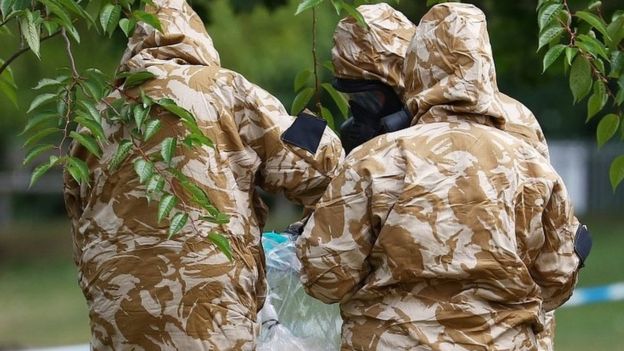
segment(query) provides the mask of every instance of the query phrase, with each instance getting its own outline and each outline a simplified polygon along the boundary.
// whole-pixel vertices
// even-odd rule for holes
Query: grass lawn
[[[76,281],[76,273],[71,256],[71,244],[68,223],[61,219],[56,221],[19,223],[0,230],[0,347],[47,346],[87,343],[89,338],[87,311],[85,303]],[[624,350],[624,301],[612,303],[604,303],[577,307],[563,308],[557,312],[557,328],[556,351],[602,350],[611,351]],[[594,248],[580,279],[579,286],[601,285],[624,280],[624,218],[616,220],[588,220],[594,239]]]

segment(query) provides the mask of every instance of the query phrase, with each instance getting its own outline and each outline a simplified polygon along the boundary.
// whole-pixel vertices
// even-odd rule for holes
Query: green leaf
[[[576,45],[584,51],[590,54],[595,57],[600,56],[607,60],[608,60],[608,56],[607,51],[603,44],[596,39],[584,34],[577,35]]]
[[[145,130],[143,134],[143,141],[147,141],[159,131],[161,127],[161,123],[160,120],[150,120],[146,125]]]
[[[100,140],[105,140],[106,138],[104,130],[100,123],[86,116],[77,116],[75,119],[76,122],[90,130],[95,137]]]
[[[56,16],[60,22],[64,27],[68,26],[72,26],[72,21],[69,15],[58,3],[53,0],[40,0],[47,8],[47,12],[56,15]]]
[[[38,14],[36,16],[29,10],[25,10],[25,15],[20,17],[20,27],[22,34],[28,45],[35,55],[40,59],[40,18]]]
[[[114,155],[109,164],[109,169],[114,170],[126,159],[129,154],[131,150],[133,145],[131,141],[127,140],[122,140],[119,145]]]
[[[126,37],[130,37],[133,34],[136,23],[136,21],[132,19],[122,18],[119,22],[119,26],[124,33]]]
[[[293,102],[291,109],[291,115],[297,115],[303,110],[314,95],[314,88],[309,87],[300,91],[296,96]]]
[[[617,50],[616,49],[620,43],[624,38],[624,16],[619,16],[612,21],[608,26],[607,30],[610,38],[607,39],[608,46],[613,50]]]
[[[593,81],[592,82],[591,67],[589,61],[584,57],[582,55],[578,55],[575,59],[571,67],[569,80],[570,88],[573,94],[574,101],[577,102],[584,98],[591,90],[592,85]]]
[[[55,148],[55,146],[51,144],[42,144],[44,145],[39,145],[34,148],[28,152],[22,164],[25,165],[33,161],[33,160],[47,151],[51,150]]]
[[[606,25],[603,20],[594,14],[590,12],[584,11],[576,11],[575,16],[590,24],[594,28],[595,28],[607,38],[610,38]]]
[[[82,18],[86,20],[91,24],[95,24],[95,22],[91,16],[81,7],[73,0],[59,0],[59,2],[62,6],[63,7],[73,13],[77,16]]]
[[[100,13],[100,22],[103,30],[111,37],[113,32],[115,28],[118,24],[120,19],[121,11],[122,10],[120,5],[106,4],[103,8]]]
[[[139,177],[139,182],[142,184],[146,182],[154,173],[154,167],[153,163],[147,161],[141,158],[138,158],[138,159],[134,161],[134,169],[136,173]]]
[[[101,123],[101,116],[97,109],[96,109],[94,105],[87,101],[82,99],[78,101],[78,103],[88,114],[91,118],[99,123]]]
[[[133,115],[136,126],[140,129],[142,127],[145,120],[149,114],[150,110],[150,108],[143,108],[142,104],[135,104],[133,108]]]
[[[96,141],[92,136],[72,131],[69,136],[80,143],[83,146],[92,154],[99,158],[101,157],[101,151],[99,146]]]
[[[15,1],[13,0],[0,0],[0,12],[2,13],[2,17],[5,18],[6,18],[11,11],[12,10],[12,6]]]
[[[563,8],[563,4],[550,4],[544,8],[539,17],[539,22],[538,20],[540,30],[547,26],[548,25],[555,19],[557,15]]]
[[[548,67],[549,67],[559,58],[566,47],[565,45],[561,44],[557,44],[549,49],[546,53],[543,60],[543,72],[545,72]]]
[[[18,11],[24,10],[32,6],[32,2],[29,0],[14,0],[13,3],[12,7],[13,11]]]
[[[309,70],[304,70],[300,72],[299,72],[296,77],[294,83],[294,91],[295,93],[302,89],[308,81],[312,75],[312,72]]]
[[[211,232],[207,237],[211,242],[215,244],[220,251],[221,251],[231,262],[233,258],[232,254],[232,251],[229,240],[226,237],[219,233],[215,232]]]
[[[72,37],[77,43],[80,43],[80,36],[78,30],[71,24],[66,24],[68,25],[64,25],[64,27],[66,30]]]
[[[342,0],[331,0],[331,4],[332,4],[335,10],[337,15],[340,16],[341,8],[342,10],[342,4],[345,2]]]
[[[344,118],[348,116],[349,107],[348,103],[345,97],[334,88],[331,84],[327,83],[323,83],[322,88],[326,90],[340,111],[342,117]]]
[[[118,78],[124,78],[125,76],[124,88],[129,89],[140,85],[147,81],[152,79],[156,77],[154,74],[148,71],[140,71],[134,72],[128,74],[124,74],[118,75]]]
[[[170,166],[171,162],[173,155],[175,155],[175,151],[176,147],[177,139],[173,137],[166,137],[161,143],[161,154],[163,158],[164,162],[166,162],[168,166],[169,164]]]
[[[565,29],[557,25],[555,25],[544,29],[544,31],[540,34],[539,39],[538,51],[543,47],[548,44],[563,33]]]
[[[192,200],[203,208],[207,209],[213,207],[205,191],[200,187],[192,182],[188,181],[186,182],[182,182],[183,187],[187,192],[191,194]]]
[[[182,119],[190,121],[195,121],[194,116],[187,110],[179,106],[172,100],[168,98],[164,98],[157,101],[156,103],[160,106],[164,108],[168,111],[176,115]]]
[[[59,117],[57,113],[51,112],[47,112],[45,113],[41,113],[29,118],[27,123],[23,130],[19,135],[27,134],[28,133],[35,129],[38,129],[44,126],[50,127],[58,125]]]
[[[323,63],[323,67],[329,71],[332,75],[335,75],[335,70],[333,64],[331,60],[327,60]]]
[[[55,165],[58,160],[58,158],[53,158],[55,157],[51,156],[50,161],[42,164],[37,167],[36,167],[31,176],[29,187],[30,188],[51,168]]]
[[[27,139],[25,143],[24,142],[24,147],[29,147],[33,145],[40,140],[52,134],[60,131],[58,128],[54,127],[52,128],[48,128],[40,130]]]
[[[610,167],[610,171],[609,173],[610,177],[610,181],[614,192],[619,184],[624,180],[624,154],[615,158]]]
[[[624,71],[624,52],[620,51],[616,51],[612,53],[610,62],[611,70],[609,76],[609,77],[613,78],[617,78],[623,75]]]
[[[590,120],[594,116],[601,110],[603,109],[606,104],[608,100],[608,96],[607,94],[605,85],[600,81],[596,81],[594,85],[594,90],[592,95],[588,101],[588,112],[586,122]]]
[[[434,5],[446,2],[449,0],[427,0],[426,5],[428,7],[434,6]]]
[[[344,2],[342,7],[344,8],[349,15],[350,16],[354,18],[360,27],[364,28],[368,28],[368,26],[364,18],[360,12],[353,6],[350,4],[346,2]]]
[[[94,82],[90,81],[83,81],[79,84],[83,87],[87,90],[88,90],[89,94],[94,100],[98,101],[102,99],[104,95],[104,88],[98,84]]]
[[[132,13],[134,18],[138,21],[144,22],[145,23],[151,26],[160,32],[162,32],[163,31],[161,23],[157,16],[153,14],[148,13],[144,11],[137,10]]]
[[[164,189],[165,181],[160,175],[156,174],[150,178],[150,179],[147,185],[146,190],[148,194],[154,194],[160,192]]]
[[[172,236],[176,234],[185,226],[188,221],[188,215],[187,213],[177,212],[173,217],[170,224],[168,235],[168,239],[171,239]]]
[[[45,94],[39,95],[33,99],[27,112],[28,113],[32,112],[34,110],[40,106],[54,101],[57,100],[58,94],[47,93]]]
[[[602,118],[598,125],[597,130],[597,134],[598,148],[602,147],[605,143],[613,137],[617,131],[619,126],[620,120],[619,116],[615,114],[608,114]]]
[[[328,125],[332,130],[336,131],[335,127],[335,123],[334,118],[332,114],[329,109],[325,108],[326,107],[321,107],[321,115],[326,122],[327,120]]]
[[[206,220],[212,223],[221,224],[225,224],[229,223],[230,219],[231,218],[227,215],[223,213],[219,212],[214,216],[202,216],[201,219]]]
[[[42,88],[52,86],[52,87],[61,86],[62,84],[63,83],[55,79],[43,78],[45,79],[41,79],[36,86],[31,89],[36,90],[38,90]]]
[[[170,194],[166,194],[161,198],[158,210],[158,222],[160,223],[164,218],[168,217],[171,210],[175,207],[178,202],[178,200],[174,195]]]
[[[183,141],[184,145],[191,147],[194,145],[203,145],[209,147],[214,148],[214,144],[211,139],[203,135],[193,134],[189,134],[191,135],[186,136],[184,140]]]
[[[317,6],[323,2],[323,0],[302,0],[300,4],[299,4],[295,13],[295,15],[298,15],[303,12],[307,10]]]
[[[87,164],[83,161],[77,158],[73,157],[68,157],[68,164],[67,168],[71,176],[80,184],[89,182],[89,170]]]
[[[574,59],[578,52],[578,49],[573,47],[566,47],[565,51],[566,59],[567,64],[571,66]]]
[[[14,81],[12,70],[8,66],[0,75],[0,92],[4,94],[13,104],[16,107],[18,107],[17,94],[17,87]],[[4,64],[4,61],[0,59],[0,64]]]

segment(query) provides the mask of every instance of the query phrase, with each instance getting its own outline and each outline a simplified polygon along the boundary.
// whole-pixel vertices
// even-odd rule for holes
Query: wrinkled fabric
[[[267,211],[256,190],[256,185],[270,192],[284,192],[290,200],[310,208],[322,194],[344,153],[337,137],[328,129],[324,130],[319,146],[315,153],[282,142],[281,136],[294,122],[278,100],[237,73],[220,67],[218,55],[200,19],[183,0],[156,0],[146,11],[156,14],[162,23],[163,33],[140,23],[121,62],[120,70],[130,72],[147,70],[157,77],[133,89],[122,89],[130,97],[138,97],[141,90],[152,99],[169,98],[194,114],[201,129],[214,142],[215,147],[179,148],[173,160],[173,165],[202,188],[216,207],[231,218],[228,224],[218,225],[199,218],[202,211],[190,204],[187,209],[200,235],[189,224],[171,239],[167,239],[168,220],[157,222],[158,201],[147,202],[145,186],[139,184],[131,162],[139,156],[135,149],[114,173],[108,167],[121,139],[129,137],[132,126],[121,126],[103,121],[108,143],[103,144],[103,156],[98,159],[78,144],[73,145],[71,154],[86,161],[91,171],[90,185],[79,185],[65,173],[65,199],[73,230],[74,257],[79,270],[79,282],[88,303],[92,336],[91,345],[94,350],[253,350],[258,329],[256,314],[263,304],[265,293],[264,262],[260,239]],[[179,119],[166,111],[154,108],[152,115],[160,120],[164,127],[142,147],[148,153],[160,150],[160,142],[167,137],[183,137],[189,133]],[[222,233],[230,241],[234,257],[231,261],[205,237],[214,230]],[[155,167],[162,169],[165,163],[157,162]],[[164,189],[170,191],[170,183]]]
[[[416,29],[415,25],[401,13],[385,3],[371,5],[361,5],[357,9],[362,15],[368,27],[363,27],[351,16],[342,19],[338,24],[334,34],[334,46],[332,50],[332,60],[336,77],[344,79],[369,80],[375,80],[383,82],[396,90],[397,94],[402,95],[404,86],[403,75],[403,64],[406,51]]]
[[[342,350],[538,350],[542,341],[535,336],[547,327],[552,333],[551,312],[569,298],[576,282],[579,260],[574,251],[574,235],[578,226],[563,181],[550,164],[543,150],[534,147],[539,141],[519,137],[508,130],[509,119],[528,116],[527,110],[499,95],[484,14],[473,5],[448,3],[435,6],[422,18],[407,53],[405,64],[406,100],[415,118],[410,128],[376,138],[353,151],[321,199],[297,244],[303,267],[302,281],[309,294],[329,303],[340,303],[343,319]]]

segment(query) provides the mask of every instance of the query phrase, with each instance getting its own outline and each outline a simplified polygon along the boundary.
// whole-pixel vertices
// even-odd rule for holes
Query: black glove
[[[301,220],[293,223],[288,226],[284,231],[285,234],[289,234],[295,237],[297,237],[301,235],[303,231],[305,225],[305,221]]]
[[[579,264],[579,268],[585,267],[585,262],[591,250],[592,246],[592,240],[591,235],[586,225],[579,225],[575,237],[575,251],[580,260]]]

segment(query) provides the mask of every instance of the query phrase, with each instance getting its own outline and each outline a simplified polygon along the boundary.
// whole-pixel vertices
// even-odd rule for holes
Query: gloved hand
[[[284,234],[289,234],[295,237],[297,237],[301,235],[303,231],[305,224],[306,221],[307,223],[307,218],[298,221],[291,224],[284,230]]]

